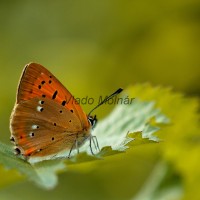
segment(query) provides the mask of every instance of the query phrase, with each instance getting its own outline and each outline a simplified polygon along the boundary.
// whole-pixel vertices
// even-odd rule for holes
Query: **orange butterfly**
[[[48,159],[56,158],[59,153],[69,150],[69,157],[73,149],[78,149],[88,138],[90,141],[90,147],[92,154],[91,141],[97,138],[91,135],[91,128],[95,126],[95,122],[97,121],[96,116],[92,117],[91,112],[106,101],[122,91],[121,88],[107,98],[98,105],[87,115],[84,112],[81,107],[70,93],[55,76],[40,64],[32,63],[26,65],[23,71],[18,88],[17,97],[15,105],[10,120],[11,140],[15,145],[15,153],[24,156],[22,157],[30,162],[35,162]],[[98,148],[98,143],[96,145]]]

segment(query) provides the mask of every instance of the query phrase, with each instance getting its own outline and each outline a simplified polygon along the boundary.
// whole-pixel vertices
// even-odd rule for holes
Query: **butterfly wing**
[[[32,157],[43,157],[55,155],[64,150],[71,149],[76,140],[82,143],[90,136],[90,125],[85,114],[82,110],[80,106],[75,100],[69,91],[46,69],[40,65],[35,63],[31,63],[25,67],[19,84],[16,103],[11,116],[10,127],[12,135],[12,139],[17,147],[19,153],[23,155],[27,158]]]

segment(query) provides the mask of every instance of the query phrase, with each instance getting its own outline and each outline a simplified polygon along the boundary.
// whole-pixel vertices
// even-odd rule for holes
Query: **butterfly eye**
[[[94,117],[90,116],[89,115],[88,120],[93,128],[95,127],[97,121],[96,114]]]

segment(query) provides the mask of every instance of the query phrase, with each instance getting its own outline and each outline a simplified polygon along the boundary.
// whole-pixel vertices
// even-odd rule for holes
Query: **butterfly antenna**
[[[120,88],[119,89],[109,96],[107,97],[100,103],[96,106],[89,112],[88,116],[90,116],[91,113],[97,108],[101,105],[103,104],[110,99],[122,92],[123,90],[124,89]]]

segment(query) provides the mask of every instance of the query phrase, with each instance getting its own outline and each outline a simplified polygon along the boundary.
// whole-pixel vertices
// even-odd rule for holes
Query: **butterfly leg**
[[[91,136],[90,139],[90,150],[93,156],[94,154],[94,153],[92,149],[92,143],[93,143],[96,150],[99,150],[100,153],[100,150],[97,138],[96,136]]]
[[[78,134],[77,134],[75,142],[76,150],[77,150],[77,154],[79,154],[79,150],[78,141]]]
[[[76,138],[69,152],[68,157],[69,158],[70,158],[71,153],[75,146],[77,150],[78,155],[79,153],[78,140],[78,135],[76,135]]]
[[[68,159],[69,159],[74,146],[74,142],[70,150],[68,155]]]
[[[100,153],[100,150],[97,138],[96,136],[92,136],[92,140],[96,150],[98,150]]]
[[[90,139],[90,143],[89,144],[91,153],[92,153],[93,156],[94,154],[94,153],[92,149],[92,137],[94,136],[91,136]]]

